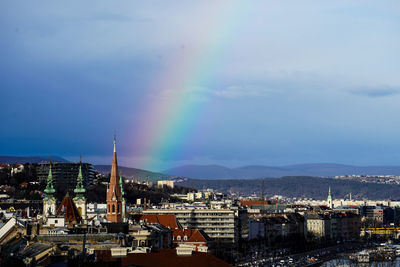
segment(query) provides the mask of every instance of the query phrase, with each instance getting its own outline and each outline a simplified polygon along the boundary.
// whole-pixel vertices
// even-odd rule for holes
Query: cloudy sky
[[[400,165],[400,4],[396,1],[104,1],[1,1],[0,6],[0,155],[59,155],[77,161],[80,154],[91,163],[111,163],[113,131],[117,134],[120,165],[143,168],[157,171],[183,164],[219,164],[231,167],[253,164],[272,165],[324,162],[364,165]]]

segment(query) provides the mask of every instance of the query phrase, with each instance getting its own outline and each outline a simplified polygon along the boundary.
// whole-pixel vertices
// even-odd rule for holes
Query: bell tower
[[[49,172],[47,180],[47,184],[45,189],[44,192],[46,195],[43,200],[43,216],[45,221],[47,221],[47,218],[51,215],[55,215],[56,213],[56,199],[54,196],[55,191],[53,183],[52,170],[52,166],[51,161],[49,167]]]
[[[110,222],[123,222],[122,213],[122,194],[120,185],[118,182],[118,169],[116,149],[116,140],[114,136],[114,142],[113,155],[109,186],[107,190],[107,220]]]
[[[79,171],[76,186],[74,190],[75,196],[73,199],[74,203],[78,210],[81,216],[83,221],[86,222],[86,210],[87,212],[86,203],[86,199],[85,195],[86,191],[85,187],[83,185],[82,165],[80,161]]]

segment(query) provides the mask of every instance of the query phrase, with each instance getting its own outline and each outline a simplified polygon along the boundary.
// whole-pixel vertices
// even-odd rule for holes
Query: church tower
[[[329,189],[327,201],[328,207],[331,209],[333,209],[333,204],[331,194],[331,188],[329,185]]]
[[[85,196],[86,190],[83,185],[83,183],[82,166],[80,164],[79,168],[79,172],[78,174],[76,186],[74,190],[75,196],[73,199],[73,201],[78,210],[83,222],[86,222],[86,215],[87,211],[86,204],[86,198]]]
[[[122,197],[122,218],[124,222],[126,219],[126,203],[125,192],[123,188],[123,179],[121,175],[120,177],[119,184],[121,189]]]
[[[123,222],[122,213],[122,194],[120,185],[118,181],[118,168],[116,150],[116,141],[114,136],[114,144],[112,164],[109,185],[107,191],[107,220],[110,222]]]
[[[48,178],[47,179],[47,183],[46,187],[44,191],[46,195],[44,199],[43,200],[43,215],[45,222],[50,215],[55,215],[56,213],[56,199],[54,196],[55,191],[53,183],[52,170],[52,166],[50,161]]]

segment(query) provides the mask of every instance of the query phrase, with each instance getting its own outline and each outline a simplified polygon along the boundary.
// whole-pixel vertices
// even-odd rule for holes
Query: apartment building
[[[307,225],[307,232],[313,235],[314,237],[318,239],[323,238],[330,238],[331,236],[331,222],[330,217],[322,214],[316,214],[312,213],[306,215]]]
[[[323,238],[335,240],[349,240],[358,238],[360,235],[360,216],[357,214],[349,212],[333,212],[322,214],[310,213],[306,215],[307,221],[307,228],[308,232],[312,234],[316,238]]]
[[[239,211],[238,207],[212,208],[203,206],[199,207],[193,206],[180,206],[182,207],[153,209],[144,210],[142,214],[174,214],[177,219],[183,228],[202,230],[211,238],[226,242],[238,242],[242,226],[239,221]]]

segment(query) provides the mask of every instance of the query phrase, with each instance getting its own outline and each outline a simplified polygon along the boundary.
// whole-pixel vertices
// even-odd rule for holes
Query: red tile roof
[[[71,223],[76,224],[81,223],[82,218],[78,210],[71,197],[67,194],[62,201],[61,205],[58,207],[57,211],[57,215],[61,215],[64,214],[66,224],[67,223]]]
[[[133,219],[138,222],[143,220],[150,224],[159,224],[171,229],[182,229],[182,227],[176,218],[174,214],[135,214],[134,216],[133,214]]]
[[[232,266],[227,263],[216,257],[208,253],[199,252],[195,252],[190,256],[178,256],[175,249],[163,249],[165,250],[160,250],[153,253],[132,253],[125,257],[121,258],[121,262],[122,266],[126,266],[130,265],[137,266],[149,267],[156,266],[163,267],[180,266],[184,267],[188,266],[193,267],[201,266],[216,267],[225,267]],[[101,251],[96,251],[97,259],[98,262],[114,262],[118,260],[116,258],[112,258],[110,250],[103,250]]]
[[[242,206],[247,206],[245,207],[254,206],[269,205],[270,203],[269,201],[253,200],[240,200]]]
[[[188,229],[174,229],[173,232],[174,240],[177,240],[178,235],[179,236],[181,237],[181,241],[185,242],[184,237],[185,236],[187,236],[187,238],[186,242],[202,242],[206,243],[211,240],[209,236],[202,230]]]

